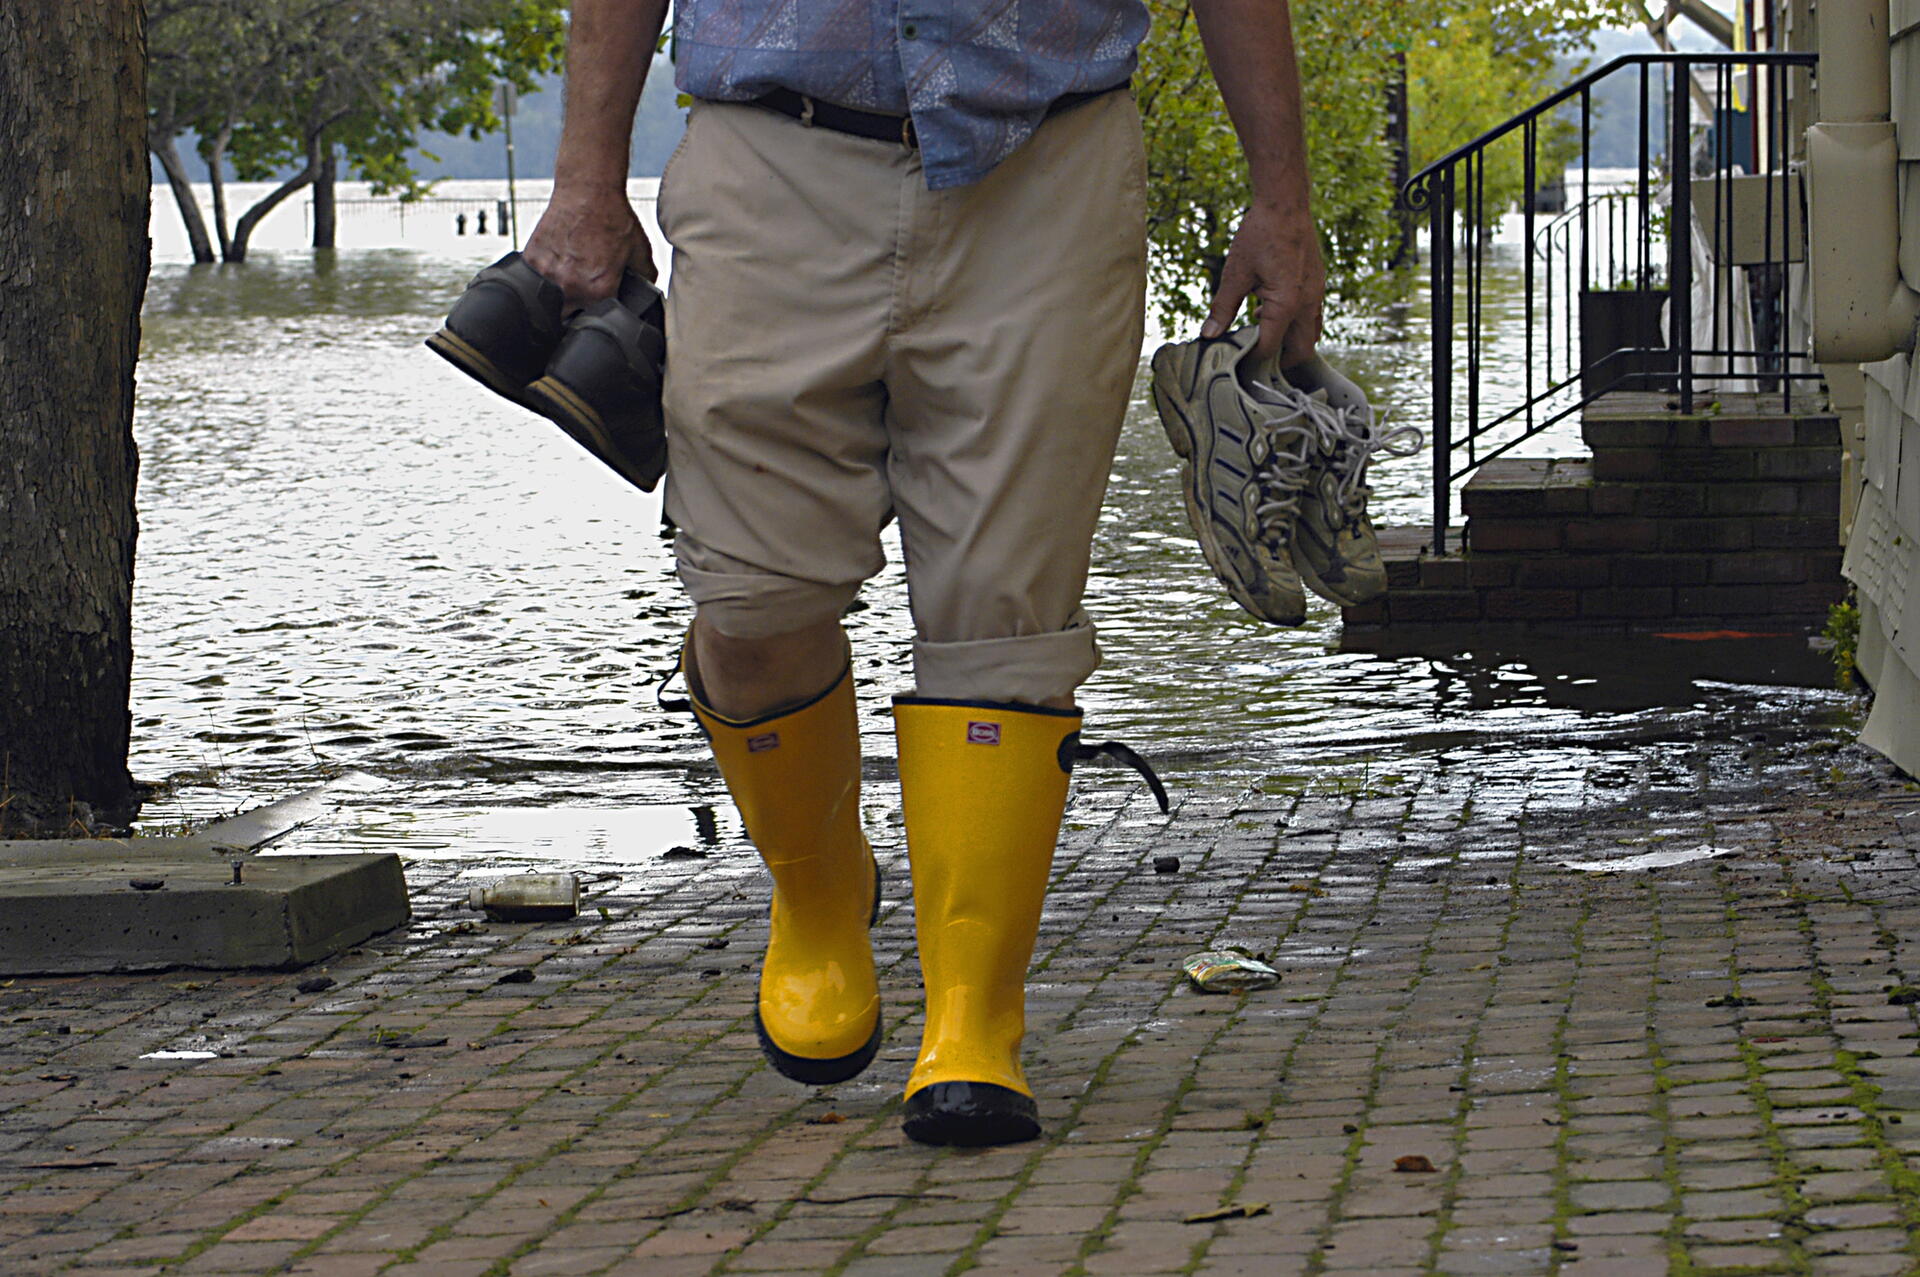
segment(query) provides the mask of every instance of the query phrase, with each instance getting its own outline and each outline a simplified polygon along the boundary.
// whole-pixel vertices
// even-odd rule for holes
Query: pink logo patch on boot
[[[967,739],[969,743],[996,746],[1001,743],[1001,724],[990,722],[969,722],[967,730]]]
[[[747,741],[747,748],[750,753],[764,752],[776,748],[781,744],[778,732],[770,732],[763,734],[749,737]]]

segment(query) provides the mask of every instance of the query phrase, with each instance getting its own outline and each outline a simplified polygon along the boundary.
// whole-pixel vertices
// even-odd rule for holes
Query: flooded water
[[[414,217],[402,239],[388,226],[331,255],[299,251],[297,218],[244,267],[190,267],[161,235],[146,311],[136,427],[142,455],[133,768],[140,779],[171,782],[142,818],[153,829],[251,807],[351,768],[385,781],[353,792],[346,818],[296,840],[301,850],[394,846],[419,855],[489,854],[595,862],[639,862],[691,843],[738,843],[737,825],[691,721],[655,708],[656,680],[674,661],[690,612],[675,584],[658,501],[615,479],[543,421],[510,407],[459,375],[420,345],[477,267],[505,249]],[[1301,629],[1277,629],[1247,618],[1216,585],[1186,527],[1173,459],[1142,386],[1137,387],[1100,529],[1090,599],[1107,661],[1085,690],[1089,737],[1127,739],[1178,785],[1240,784],[1252,776],[1376,776],[1414,766],[1494,767],[1551,777],[1570,756],[1617,750],[1623,774],[1656,775],[1678,743],[1712,732],[1819,731],[1844,711],[1845,699],[1808,685],[1821,677],[1795,641],[1709,654],[1677,641],[1525,644],[1472,635],[1422,650],[1342,651],[1337,611],[1320,604]],[[890,567],[868,586],[851,618],[871,772],[892,774],[887,694],[907,690],[910,627],[895,542]],[[1326,351],[1404,423],[1427,418],[1423,304],[1402,313],[1355,327],[1368,337]],[[1429,459],[1424,454],[1375,467],[1376,519],[1414,525],[1427,518]],[[1521,450],[1536,456],[1580,451],[1577,430],[1567,426]]]

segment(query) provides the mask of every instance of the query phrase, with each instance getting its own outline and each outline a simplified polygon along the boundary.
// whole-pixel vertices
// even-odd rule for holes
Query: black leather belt
[[[919,144],[911,116],[871,112],[830,104],[782,87],[751,100],[749,104],[780,113],[806,124],[874,140],[898,143],[916,149]],[[1043,118],[1049,118],[1128,86],[1126,82],[1100,90],[1067,94],[1052,100]]]

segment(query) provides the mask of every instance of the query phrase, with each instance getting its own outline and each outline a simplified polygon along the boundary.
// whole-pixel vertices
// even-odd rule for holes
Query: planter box
[[[1662,311],[1669,295],[1666,290],[1584,290],[1580,295],[1581,390],[1587,398],[1612,390],[1660,390],[1670,386],[1678,365],[1662,331]]]

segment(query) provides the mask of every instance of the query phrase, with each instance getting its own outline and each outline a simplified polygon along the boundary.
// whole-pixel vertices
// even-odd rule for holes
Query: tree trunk
[[[313,192],[313,248],[318,249],[333,249],[336,245],[337,216],[336,195],[337,161],[336,147],[329,142],[322,145],[320,162],[315,174]]]
[[[158,159],[167,178],[188,235],[194,260],[199,265],[216,261],[209,237],[205,220],[173,137],[149,137],[149,147]]]
[[[138,807],[127,766],[137,457],[131,427],[140,310],[149,264],[143,7],[140,0],[6,0],[0,7],[0,184],[0,422],[0,777],[0,828],[9,833],[78,831],[99,818],[118,824]]]
[[[220,130],[210,138],[202,141],[202,153],[208,168],[215,227],[219,242],[221,259],[225,261],[234,261],[225,192],[224,171],[224,152],[232,130],[230,126]]]
[[[305,166],[249,208],[236,223],[231,247],[226,258],[229,262],[244,262],[252,233],[263,218],[288,197],[314,181],[322,165],[322,147],[320,136],[326,125],[321,125],[307,137]]]
[[[235,224],[231,245],[224,260],[237,263],[245,261],[252,233],[263,218],[289,196],[312,182],[318,167],[317,157],[310,157],[307,166],[283,183],[248,209]]]

